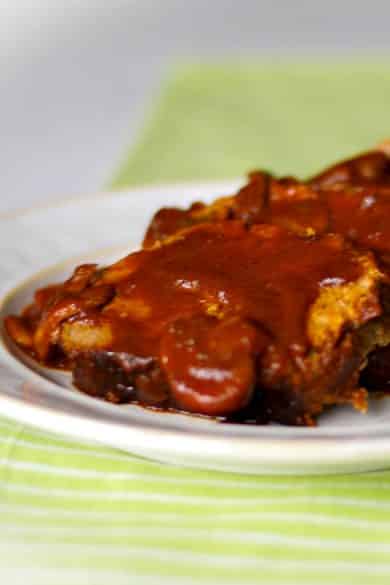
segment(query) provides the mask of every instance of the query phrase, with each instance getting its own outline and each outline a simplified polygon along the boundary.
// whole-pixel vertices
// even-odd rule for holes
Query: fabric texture
[[[0,419],[0,583],[35,585],[90,584],[200,584],[350,585],[387,585],[390,581],[390,471],[344,476],[312,477],[257,477],[177,468],[143,460],[106,448],[88,446],[31,429],[10,420]],[[239,176],[253,167],[264,167],[282,173],[310,174],[329,162],[364,149],[390,136],[390,64],[384,61],[379,64],[362,63],[314,64],[226,64],[188,67],[178,71],[167,87],[159,106],[137,148],[122,165],[112,184],[116,187],[151,182],[225,178]]]
[[[125,187],[131,184],[240,177],[247,171],[257,167],[273,170],[279,174],[307,175],[338,159],[368,148],[390,135],[390,58],[377,64],[353,61],[331,64],[326,62],[213,65],[182,68],[167,85],[159,105],[138,145],[123,163],[114,179],[114,187]]]

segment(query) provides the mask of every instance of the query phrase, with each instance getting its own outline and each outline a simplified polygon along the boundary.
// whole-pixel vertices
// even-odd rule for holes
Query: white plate
[[[98,442],[146,457],[176,464],[249,473],[315,473],[356,471],[382,468],[390,465],[390,398],[372,402],[368,415],[363,415],[346,408],[338,408],[321,417],[318,428],[298,428],[274,426],[259,427],[222,424],[191,416],[152,412],[133,405],[116,406],[91,398],[76,391],[70,385],[69,376],[40,368],[23,357],[7,339],[2,326],[0,349],[0,413],[37,427],[88,441]],[[12,312],[17,312],[28,302],[36,288],[50,282],[65,279],[75,265],[83,261],[110,262],[137,247],[152,213],[161,206],[169,204],[186,205],[195,200],[210,200],[217,196],[230,193],[237,188],[239,182],[226,184],[179,185],[136,189],[65,202],[52,207],[43,207],[0,218],[0,240],[1,256],[0,279],[3,297],[0,306],[0,319]]]

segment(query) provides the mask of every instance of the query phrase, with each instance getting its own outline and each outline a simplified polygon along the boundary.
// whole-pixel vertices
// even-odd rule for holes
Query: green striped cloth
[[[296,585],[388,585],[390,581],[390,471],[350,476],[314,477],[253,477],[176,468],[143,460],[109,449],[84,445],[35,431],[10,420],[0,419],[0,583],[35,585],[165,584]],[[163,98],[142,140],[121,168],[114,181],[115,187],[144,182],[236,176],[258,165],[283,172],[310,173],[323,164],[370,146],[390,135],[390,67],[386,63],[292,64],[194,66],[181,70],[168,85]]]

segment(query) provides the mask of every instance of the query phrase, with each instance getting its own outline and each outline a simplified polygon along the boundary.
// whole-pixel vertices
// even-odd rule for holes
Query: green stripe
[[[341,567],[335,562],[323,561],[319,571],[317,561],[312,560],[309,555],[301,561],[289,563],[280,557],[274,561],[260,558],[247,561],[241,557],[227,563],[228,556],[218,563],[212,555],[195,557],[191,562],[188,558],[180,561],[180,555],[161,556],[148,547],[145,551],[140,551],[137,546],[121,551],[117,549],[115,555],[103,547],[93,550],[86,546],[82,555],[78,556],[78,548],[82,551],[82,543],[76,543],[69,553],[60,543],[58,553],[51,548],[48,553],[43,543],[43,551],[38,555],[37,550],[25,551],[22,557],[18,550],[9,546],[7,553],[10,562],[14,559],[23,565],[35,562],[36,558],[41,558],[46,567],[68,566],[73,567],[84,566],[89,564],[94,568],[128,570],[130,575],[185,576],[219,580],[227,583],[258,582],[259,574],[267,578],[266,583],[296,583],[315,584],[339,582],[345,585],[353,584],[388,585],[390,574],[389,564],[383,566],[376,563],[371,567],[356,567],[356,558],[350,563],[342,563]]]
[[[95,518],[83,515],[66,518],[55,509],[49,507],[50,516],[39,517],[30,515],[26,512],[19,512],[13,508],[1,511],[2,524],[13,522],[17,525],[34,527],[39,519],[39,526],[44,527],[58,526],[87,528],[91,529],[97,526],[110,525],[115,531],[134,525],[149,529],[174,528],[182,528],[198,530],[226,530],[240,534],[240,530],[253,535],[265,532],[275,533],[281,536],[290,537],[319,538],[338,541],[352,540],[357,543],[372,543],[385,544],[390,542],[390,527],[388,522],[373,521],[369,525],[357,526],[346,521],[328,524],[317,523],[311,518],[305,518],[304,512],[300,517],[298,527],[296,517],[289,518],[289,512],[285,513],[282,523],[280,516],[273,518],[264,513],[256,519],[243,521],[239,518],[235,519],[222,513],[213,517],[202,517],[179,513],[167,515],[161,512],[147,512],[138,510],[121,512],[119,516],[113,515],[107,512],[104,517],[100,516]]]
[[[122,535],[117,535],[113,532],[98,534],[88,534],[88,546],[113,547],[121,547],[125,546],[130,548],[145,547],[163,554],[167,552],[189,552],[193,555],[210,555],[211,559],[215,555],[224,555],[231,562],[235,559],[245,561],[264,559],[268,560],[303,561],[309,558],[313,561],[328,561],[332,562],[341,561],[352,563],[358,559],[362,563],[381,563],[387,567],[390,578],[390,569],[389,550],[364,550],[359,547],[348,547],[340,543],[329,550],[318,545],[312,546],[308,544],[296,544],[283,540],[279,543],[273,543],[273,533],[265,533],[263,538],[269,538],[269,542],[242,542],[239,537],[230,539],[224,538],[222,532],[212,531],[200,537],[195,531],[193,536],[180,535],[171,535],[169,530],[161,531],[151,529],[147,534],[141,530],[132,534]],[[36,530],[35,535],[24,531],[15,536],[22,536],[24,543],[46,544],[56,540],[60,543],[78,543],[82,552],[83,544],[86,537],[76,531],[72,534],[47,534],[43,531]],[[12,540],[13,534],[5,529],[3,534]]]
[[[342,475],[328,477],[318,476],[307,477],[295,476],[287,476],[282,479],[274,476],[258,476],[206,471],[194,471],[190,469],[165,466],[145,460],[97,447],[86,447],[64,441],[60,442],[54,441],[49,437],[49,445],[39,437],[24,433],[15,437],[8,437],[7,441],[0,439],[0,455],[5,461],[11,450],[12,460],[59,464],[64,467],[86,470],[90,469],[94,471],[126,473],[142,473],[146,475],[183,479],[187,478],[191,482],[214,481],[216,486],[230,483],[247,488],[257,488],[259,485],[282,491],[293,489],[302,490],[311,490],[318,487],[325,488],[329,493],[334,489],[347,493],[352,489],[367,490],[368,492],[374,488],[378,491],[378,496],[382,492],[390,492],[390,471],[366,474]],[[50,462],[46,461],[50,454]],[[22,444],[17,443],[22,440]]]
[[[88,475],[87,470],[83,470],[81,466],[76,466],[73,460],[68,468],[61,460],[61,468],[54,464],[48,465],[42,470],[38,467],[40,461],[35,461],[37,467],[31,469],[15,468],[14,464],[19,462],[22,467],[24,463],[30,464],[34,463],[34,456],[30,457],[29,463],[24,457],[21,461],[13,451],[12,456],[13,465],[4,465],[3,470],[9,482],[26,483],[30,486],[39,486],[43,478],[47,487],[54,488],[62,488],[66,476],[68,485],[72,490],[81,491],[93,491],[97,495],[109,488],[115,490],[125,491],[130,487],[137,486],[137,490],[145,496],[156,493],[162,496],[168,496],[191,497],[208,500],[214,500],[217,505],[226,500],[233,504],[238,499],[243,505],[261,502],[262,498],[276,500],[283,505],[293,500],[295,505],[296,500],[306,498],[315,502],[323,503],[326,498],[334,498],[334,503],[346,506],[354,506],[359,501],[361,508],[380,509],[385,514],[390,513],[389,490],[377,489],[374,502],[371,491],[354,484],[324,486],[320,484],[313,486],[298,483],[288,484],[288,490],[281,490],[260,484],[251,486],[224,484],[223,481],[214,483],[210,480],[207,484],[192,482],[187,478],[177,477],[167,477],[164,473],[153,476],[148,473],[144,474],[135,472],[126,477],[125,473],[118,478],[110,470],[105,473]],[[66,469],[74,472],[67,475]]]
[[[143,500],[142,494],[137,497],[137,488],[134,489],[132,499],[121,498],[109,493],[100,497],[92,498],[84,493],[84,497],[76,498],[65,490],[65,494],[53,495],[50,490],[50,486],[45,488],[41,493],[28,493],[14,489],[9,489],[5,496],[7,502],[14,504],[18,503],[23,505],[30,504],[52,508],[60,506],[65,509],[84,510],[87,505],[88,510],[99,510],[103,509],[109,512],[135,513],[144,506],[151,512],[157,513],[163,510],[167,512],[188,515],[199,515],[210,516],[217,519],[219,515],[228,514],[235,510],[240,511],[244,510],[262,513],[262,511],[279,513],[288,512],[300,513],[311,512],[315,509],[315,513],[322,515],[336,515],[340,517],[376,521],[386,523],[390,522],[390,511],[379,511],[370,509],[362,509],[358,501],[355,506],[349,506],[337,505],[331,501],[326,503],[319,502],[314,499],[301,502],[290,503],[281,501],[276,503],[270,500],[264,500],[262,504],[250,502],[243,506],[240,502],[233,508],[231,501],[221,501],[218,505],[214,502],[209,502],[205,499],[194,501],[190,499],[180,500],[174,497],[163,502],[156,500]]]
[[[315,476],[310,478],[298,477],[285,477],[282,482],[277,477],[236,476],[235,474],[206,472],[198,471],[195,477],[193,470],[168,467],[124,455],[120,460],[112,459],[110,452],[94,450],[74,453],[72,445],[62,445],[56,450],[55,446],[50,444],[48,449],[46,444],[40,440],[29,443],[27,439],[25,444],[18,444],[19,438],[6,444],[0,443],[3,448],[3,458],[7,458],[11,453],[13,461],[24,463],[42,463],[53,467],[53,474],[58,466],[87,474],[88,470],[103,474],[110,473],[110,479],[115,479],[115,473],[119,474],[117,479],[126,480],[126,473],[130,476],[139,474],[143,475],[145,480],[149,477],[154,480],[156,477],[173,482],[177,480],[181,487],[186,480],[194,486],[206,484],[213,491],[232,488],[236,491],[238,486],[245,493],[251,494],[254,490],[271,489],[282,494],[288,490],[291,493],[299,493],[315,489],[316,493],[325,495],[332,494],[336,491],[339,496],[347,496],[359,492],[359,497],[371,496],[371,491],[375,487],[377,498],[386,500],[390,491],[390,472],[385,472],[360,475],[327,477]],[[46,461],[49,453],[51,457],[49,462]],[[2,464],[6,466],[6,461]]]

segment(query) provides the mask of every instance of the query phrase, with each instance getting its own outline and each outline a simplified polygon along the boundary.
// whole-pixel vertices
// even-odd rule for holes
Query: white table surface
[[[127,148],[134,142],[147,112],[151,111],[162,79],[173,63],[190,58],[218,58],[232,55],[247,56],[341,54],[390,54],[390,0],[328,0],[324,3],[313,0],[239,0],[109,0],[68,0],[0,0],[0,213],[59,198],[98,191],[106,184]]]

